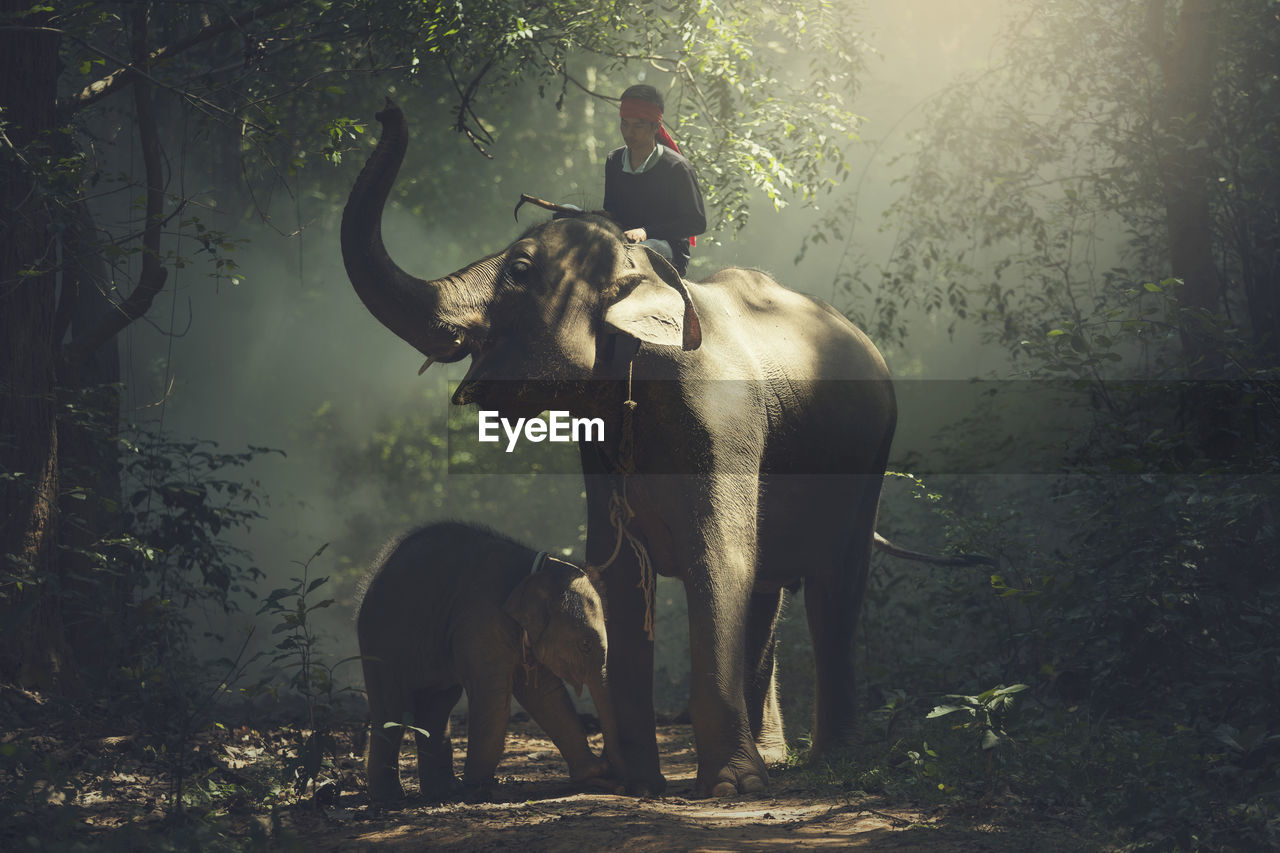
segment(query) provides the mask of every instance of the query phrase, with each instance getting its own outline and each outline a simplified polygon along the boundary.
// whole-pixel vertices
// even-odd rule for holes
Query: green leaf
[[[1025,684],[1014,684],[1014,685],[999,688],[994,691],[994,696],[1002,696],[1014,694],[1029,689],[1029,685]]]
[[[431,733],[427,730],[419,727],[404,723],[390,722],[386,722],[382,725],[384,729],[393,728],[403,728],[409,730],[427,737],[431,737]]]

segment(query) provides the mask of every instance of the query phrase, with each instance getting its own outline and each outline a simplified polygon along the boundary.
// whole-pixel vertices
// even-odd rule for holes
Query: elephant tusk
[[[445,353],[443,357],[453,356],[463,345],[463,338],[459,335],[454,337],[453,342],[453,347],[449,352]],[[432,356],[427,358],[419,369],[418,374],[420,376],[434,363],[442,356]]]

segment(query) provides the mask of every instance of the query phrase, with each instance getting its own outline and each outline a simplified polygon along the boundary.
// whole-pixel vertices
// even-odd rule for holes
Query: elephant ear
[[[676,271],[667,260],[646,246],[626,246],[626,261],[615,282],[620,296],[606,309],[604,320],[609,327],[643,341],[664,346],[678,346],[685,350],[696,350],[701,344],[701,330],[697,314],[684,283]]]
[[[550,607],[553,583],[551,577],[542,570],[523,579],[512,591],[504,604],[504,611],[516,621],[528,635],[531,643],[536,645],[547,627],[550,619]]]

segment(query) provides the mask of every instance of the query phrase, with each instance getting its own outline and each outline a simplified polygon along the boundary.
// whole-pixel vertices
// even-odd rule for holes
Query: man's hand
[[[643,228],[637,228],[624,231],[624,237],[631,243],[637,243],[642,242],[647,239],[647,231]]]

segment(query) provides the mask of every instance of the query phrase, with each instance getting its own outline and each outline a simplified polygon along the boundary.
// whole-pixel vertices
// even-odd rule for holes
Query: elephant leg
[[[654,643],[648,636],[644,626],[646,610],[649,604],[643,591],[638,586],[639,568],[629,548],[624,546],[618,560],[602,574],[608,611],[608,644],[607,669],[610,674],[609,689],[617,721],[620,756],[608,755],[609,762],[621,765],[627,792],[635,796],[658,796],[666,789],[666,781],[660,770],[653,699]]]
[[[373,719],[366,768],[370,798],[375,801],[384,802],[402,800],[405,796],[399,777],[399,755],[404,729],[400,726],[384,727],[384,723],[394,721]]]
[[[533,672],[531,680],[527,680],[523,669],[515,675],[514,696],[556,746],[568,764],[571,781],[576,782],[602,775],[606,768],[605,763],[592,752],[574,704],[563,682],[545,666],[539,665]]]
[[[746,704],[752,735],[762,759],[768,764],[782,763],[786,758],[786,744],[777,692],[776,671],[776,643],[775,628],[781,610],[782,594],[780,590],[772,593],[754,592],[750,601],[746,627],[744,680]]]
[[[756,747],[745,703],[743,637],[748,608],[749,580],[744,568],[718,567],[714,570],[694,571],[692,581],[687,581],[691,658],[690,714],[696,740],[698,763],[697,794],[703,796],[725,796],[764,790],[768,784],[768,773]]]
[[[386,728],[385,723],[402,723],[405,710],[399,701],[398,685],[390,684],[381,671],[386,667],[379,661],[365,660],[364,665],[366,688],[370,710],[371,728],[366,765],[368,788],[371,800],[381,802],[402,800],[405,796],[399,777],[399,755],[404,729],[398,725]]]
[[[854,648],[869,568],[875,519],[875,501],[878,497],[878,488],[871,491],[871,498],[855,502],[855,523],[846,544],[847,552],[830,567],[816,570],[806,578],[804,588],[806,610],[814,654],[815,670],[815,713],[810,760],[815,760],[827,752],[853,740],[856,735],[855,657]]]
[[[468,704],[468,740],[463,779],[464,784],[472,788],[488,785],[493,781],[494,772],[502,756],[509,719],[513,682],[512,672],[507,671],[504,676],[486,678],[480,677],[469,679],[466,685]]]
[[[425,690],[416,692],[413,697],[415,727],[426,730],[429,734],[425,735],[418,731],[414,732],[418,752],[417,765],[422,796],[432,800],[446,799],[452,793],[456,780],[453,774],[452,746],[449,727],[449,715],[461,696],[462,686],[456,685],[448,689],[435,691]]]

